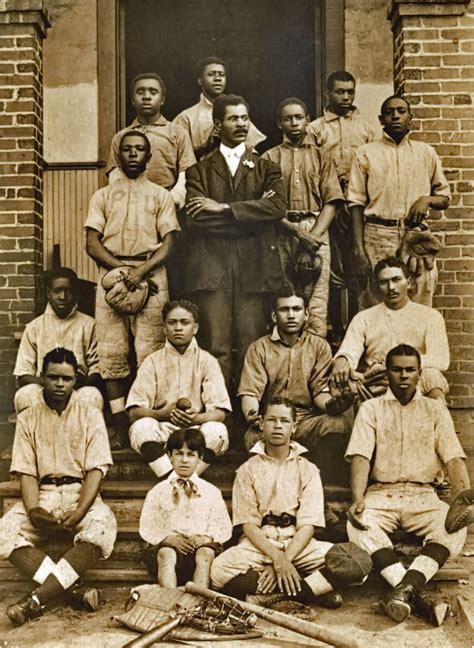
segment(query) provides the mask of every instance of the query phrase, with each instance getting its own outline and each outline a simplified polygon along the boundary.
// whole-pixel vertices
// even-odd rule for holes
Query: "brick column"
[[[43,223],[42,218],[42,146],[43,132],[42,109],[43,92],[42,77],[42,42],[49,24],[42,0],[0,0],[0,124],[2,132],[0,143],[0,448],[5,444],[7,428],[6,419],[11,412],[14,387],[12,375],[18,344],[15,338],[15,332],[23,330],[25,324],[37,314],[43,265],[42,250]]]
[[[443,214],[431,213],[432,228],[443,240],[445,246],[439,255],[440,280],[435,306],[441,310],[447,322],[452,360],[448,377],[450,388],[449,402],[459,431],[463,431],[463,439],[468,453],[473,454],[474,434],[467,431],[474,421],[474,110],[473,102],[474,92],[474,8],[465,0],[392,0],[389,12],[394,38],[394,74],[395,90],[404,94],[413,106],[413,137],[433,145],[440,156],[451,187],[452,197],[451,207]]]

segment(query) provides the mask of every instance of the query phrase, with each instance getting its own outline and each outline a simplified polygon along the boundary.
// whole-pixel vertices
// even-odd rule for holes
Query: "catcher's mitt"
[[[136,284],[134,290],[130,289],[130,284],[123,280],[128,277],[130,268],[126,265],[118,268],[115,268],[106,273],[102,279],[102,285],[105,291],[105,300],[110,306],[120,314],[131,315],[138,313],[144,308],[149,296],[149,283],[144,279],[140,284]]]
[[[177,617],[182,615],[182,624],[167,635],[168,638],[209,641],[213,639],[236,638],[251,638],[262,635],[252,630],[256,620],[255,616],[245,611],[233,602],[228,605],[208,600],[181,590],[165,588],[155,585],[141,585],[131,590],[131,594],[124,613],[116,617],[117,621],[138,632],[146,633]]]
[[[304,285],[309,284],[313,284],[317,282],[320,276],[322,268],[322,260],[320,255],[316,253],[310,252],[301,247],[295,254],[293,278],[296,281]]]
[[[453,500],[448,510],[445,522],[445,528],[448,533],[453,533],[469,525],[474,523],[474,488],[461,491]]]

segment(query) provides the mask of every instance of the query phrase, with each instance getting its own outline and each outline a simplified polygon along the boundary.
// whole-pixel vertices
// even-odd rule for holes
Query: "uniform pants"
[[[399,528],[423,538],[424,544],[435,543],[445,547],[453,557],[460,553],[465,542],[467,530],[463,529],[453,534],[448,534],[444,527],[446,516],[449,506],[438,498],[433,488],[429,485],[409,483],[396,483],[394,484],[377,484],[370,486],[364,498],[365,509],[362,515],[362,520],[369,528],[365,530],[357,529],[348,521],[347,528],[349,539],[370,554],[384,548],[392,548],[392,543],[388,534]]]
[[[96,300],[96,332],[99,360],[100,374],[105,380],[126,378],[130,373],[129,357],[130,351],[130,338],[132,338],[138,367],[146,357],[163,346],[165,341],[162,313],[163,306],[168,300],[168,291],[166,271],[162,265],[147,276],[158,285],[158,293],[150,296],[144,308],[138,313],[134,315],[122,315],[108,305],[105,299],[105,292],[102,286],[102,279],[106,271],[101,268],[97,285]]]
[[[166,444],[171,433],[180,428],[169,422],[160,422],[150,417],[145,417],[134,422],[131,426],[129,431],[131,447],[139,454],[141,446],[146,442],[156,442],[162,444]],[[224,423],[216,422],[206,422],[200,426],[196,426],[202,433],[208,449],[213,451],[217,455],[223,454],[228,449],[229,445],[227,429]],[[164,454],[159,460],[162,474],[169,472],[172,468],[168,455]]]
[[[250,570],[261,572],[268,565],[272,563],[271,559],[254,546],[245,536],[237,546],[231,547],[215,558],[211,567],[211,580],[214,588],[221,589],[233,578]],[[313,537],[307,545],[292,562],[298,571],[304,576],[309,576],[324,565],[326,554],[333,545],[332,543],[316,541]],[[284,550],[291,541],[292,537],[279,540],[271,541]],[[275,526],[272,530],[282,531]],[[310,579],[306,580],[311,587]]]
[[[373,271],[378,261],[390,256],[397,256],[400,251],[405,230],[404,226],[389,227],[365,222],[364,229],[364,245]],[[424,265],[421,276],[412,277],[413,293],[409,295],[414,302],[432,307],[438,276],[436,261],[432,270],[427,270]],[[381,302],[373,280],[369,280],[367,290],[361,294],[359,300],[361,308],[366,308]]]
[[[321,337],[326,338],[327,328],[329,289],[331,256],[328,233],[326,232],[323,237],[325,244],[319,248],[318,253],[321,259],[321,273],[318,280],[304,289],[308,300],[308,317],[307,328]],[[289,281],[292,282],[292,274],[295,264],[295,256],[300,244],[297,237],[289,233],[283,233],[279,239],[279,248],[282,265]],[[298,224],[298,228],[305,232],[310,232],[314,226],[317,218],[311,217],[303,220]]]
[[[98,495],[89,510],[74,530],[74,544],[81,542],[87,542],[98,546],[101,550],[103,559],[108,558],[112,552],[117,532],[117,524],[114,514]],[[34,546],[47,538],[42,532],[32,525],[23,503],[19,502],[12,507],[0,520],[0,559],[7,559],[14,550],[26,546]],[[76,508],[82,484],[71,484],[62,486],[46,485],[40,486],[39,501],[38,505],[49,512],[59,509],[65,511]]]

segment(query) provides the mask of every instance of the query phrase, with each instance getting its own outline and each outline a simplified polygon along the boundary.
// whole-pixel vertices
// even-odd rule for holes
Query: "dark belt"
[[[269,525],[273,526],[282,527],[288,527],[296,524],[296,517],[290,514],[286,513],[282,513],[281,515],[277,515],[270,513],[263,517],[261,526]]]
[[[147,261],[149,257],[149,255],[126,256],[124,255],[114,255],[117,259],[125,261]]]
[[[42,485],[52,485],[59,486],[77,483],[82,483],[84,479],[80,478],[66,475],[67,476],[56,477],[50,476],[42,477],[39,483]]]
[[[298,223],[305,220],[312,218],[316,218],[320,215],[316,212],[308,211],[288,211],[286,214],[286,219],[293,223]]]
[[[388,227],[394,227],[399,226],[403,219],[387,219],[377,216],[370,215],[365,217],[365,222],[367,223],[385,226]]]

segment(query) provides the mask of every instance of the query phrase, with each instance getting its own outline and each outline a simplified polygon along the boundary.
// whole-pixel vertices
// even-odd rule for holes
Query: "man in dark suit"
[[[266,296],[282,288],[285,283],[276,240],[275,223],[285,215],[285,191],[280,169],[272,162],[260,159],[245,143],[249,126],[248,104],[242,97],[234,95],[222,95],[214,101],[213,114],[216,130],[220,134],[221,145],[212,155],[187,170],[187,193],[186,202],[189,249],[185,264],[185,290],[198,304],[201,312],[200,343],[218,359],[228,384],[238,376],[247,347],[252,341],[265,334],[268,310]],[[232,363],[232,348],[237,350],[236,363]]]

